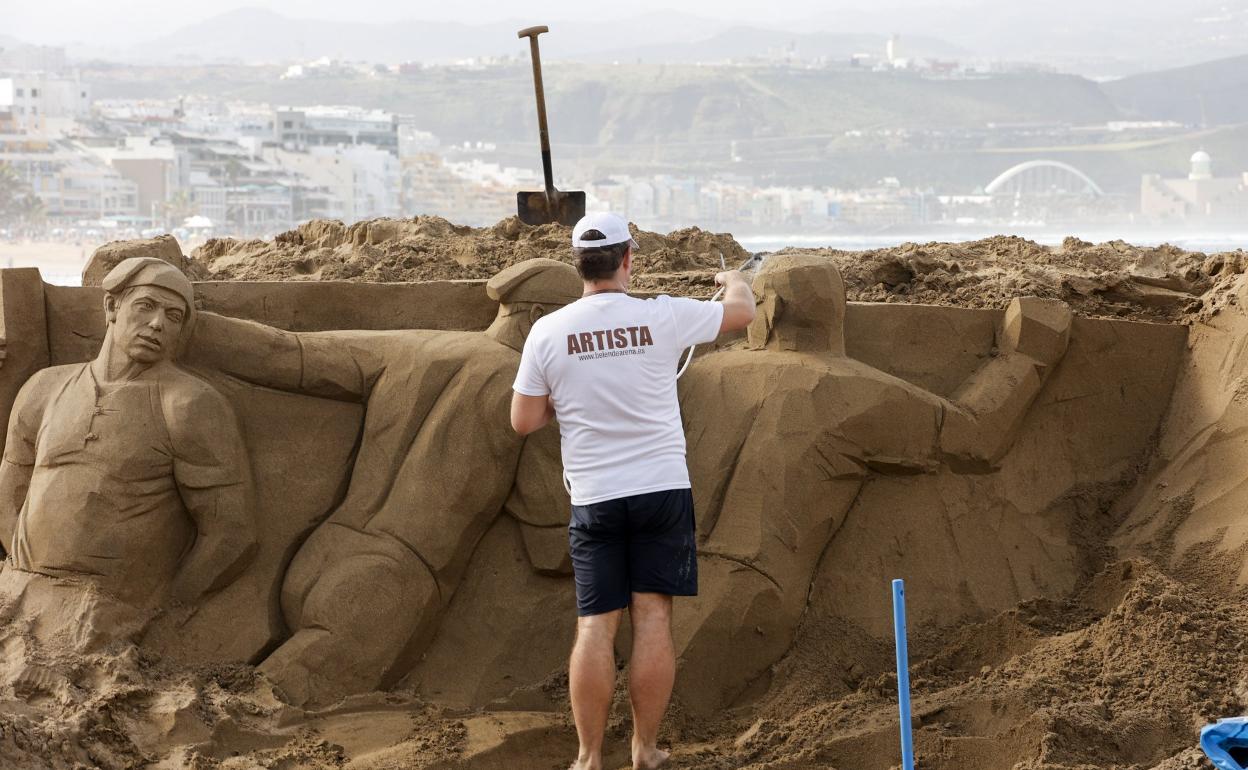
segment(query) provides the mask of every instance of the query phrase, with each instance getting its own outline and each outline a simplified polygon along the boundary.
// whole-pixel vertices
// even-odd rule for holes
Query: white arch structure
[[[1033,160],[1017,164],[999,175],[985,187],[985,193],[992,194],[1007,191],[1007,185],[1016,180],[1022,190],[1030,189],[1042,193],[1050,192],[1060,182],[1069,182],[1072,176],[1082,184],[1082,192],[1089,192],[1098,197],[1103,196],[1104,192],[1090,177],[1080,170],[1066,163],[1050,160]],[[1061,188],[1068,192],[1075,191],[1068,188]]]

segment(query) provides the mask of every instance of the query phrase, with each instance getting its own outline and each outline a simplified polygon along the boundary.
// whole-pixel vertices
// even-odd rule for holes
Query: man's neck
[[[583,296],[608,293],[627,293],[627,280],[622,281],[616,277],[611,278],[584,282],[583,291]]]

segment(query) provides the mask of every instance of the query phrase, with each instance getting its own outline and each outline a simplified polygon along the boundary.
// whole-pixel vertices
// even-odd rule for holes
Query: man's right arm
[[[1013,300],[1007,310],[998,338],[999,354],[982,366],[962,384],[946,403],[939,439],[941,451],[947,461],[962,465],[965,470],[987,471],[997,466],[1015,440],[1025,416],[1053,370],[1065,355],[1069,342],[1072,319],[1070,308],[1062,301],[1027,297]]]
[[[755,305],[753,292],[749,283],[740,271],[734,270],[718,273],[715,278],[715,283],[724,287],[724,294],[722,298],[723,316],[720,327],[720,333],[738,331],[744,329],[753,321],[755,314]]]
[[[16,529],[19,515],[27,496],[33,475],[38,428],[42,418],[46,392],[40,373],[36,373],[20,390],[11,413],[3,455],[0,465],[0,554],[8,554]]]
[[[555,417],[555,409],[549,396],[550,390],[537,350],[536,336],[531,331],[525,342],[513,387],[510,415],[511,426],[518,435],[525,436],[543,427]]]

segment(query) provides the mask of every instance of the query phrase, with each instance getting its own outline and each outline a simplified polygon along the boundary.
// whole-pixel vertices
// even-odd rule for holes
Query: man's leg
[[[263,661],[259,669],[282,688],[290,702],[297,705],[327,705],[346,695],[371,691],[387,685],[386,677],[396,675],[395,666],[413,646],[431,635],[441,608],[437,584],[422,560],[395,539],[337,526],[321,527],[316,530],[296,555],[284,578],[282,593],[283,616],[294,634]]]
[[[671,630],[672,597],[655,593],[633,593],[630,608],[630,617],[633,633],[629,688],[633,719],[632,757],[634,770],[652,770],[668,760],[668,753],[657,748],[659,726],[670,699],[674,683],[675,661]]]
[[[572,765],[573,770],[600,770],[602,766],[602,747],[614,689],[615,673],[614,640],[620,624],[622,609],[610,612],[579,617],[576,637],[569,664],[570,699],[580,745],[577,761]]]

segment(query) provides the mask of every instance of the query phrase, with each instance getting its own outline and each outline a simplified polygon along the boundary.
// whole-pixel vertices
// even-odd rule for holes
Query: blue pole
[[[902,760],[902,770],[914,770],[914,762],[911,726],[911,711],[904,590],[904,581],[896,578],[892,583],[894,626],[896,645],[897,684],[899,701],[900,733]]]

